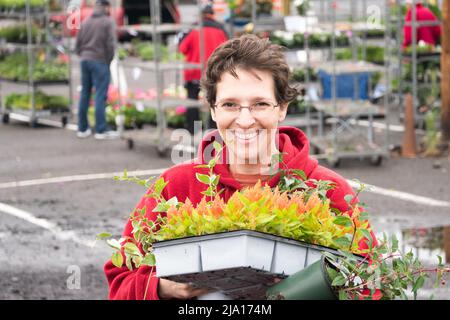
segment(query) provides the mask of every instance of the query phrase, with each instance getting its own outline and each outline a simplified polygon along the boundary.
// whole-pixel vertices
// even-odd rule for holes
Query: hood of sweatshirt
[[[309,141],[304,132],[298,128],[292,127],[279,127],[277,135],[278,149],[283,154],[283,161],[288,168],[303,170],[308,178],[315,169],[318,167],[318,161],[309,156]],[[223,145],[224,144],[218,130],[214,130],[205,136],[199,146],[197,158],[205,165],[215,154],[213,142],[216,141]],[[222,155],[224,155],[214,168],[214,173],[220,175],[220,183],[227,188],[238,190],[242,187],[238,181],[234,178],[229,169],[226,159],[227,150],[225,144]],[[275,187],[278,183],[281,175],[277,174],[267,182],[270,187]]]

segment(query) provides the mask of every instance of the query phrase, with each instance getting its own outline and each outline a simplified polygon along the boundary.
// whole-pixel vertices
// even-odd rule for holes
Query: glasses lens
[[[255,114],[261,114],[266,112],[272,109],[273,107],[273,105],[271,103],[267,102],[258,102],[252,105],[252,112]]]

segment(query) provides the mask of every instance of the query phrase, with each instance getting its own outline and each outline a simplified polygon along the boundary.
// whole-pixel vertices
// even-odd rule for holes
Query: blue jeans
[[[89,127],[87,115],[91,97],[91,93],[93,86],[95,89],[95,133],[102,133],[107,131],[107,127],[105,113],[105,107],[110,79],[110,69],[108,64],[91,60],[83,60],[81,63],[81,79],[82,89],[79,103],[78,118],[78,130],[82,132],[86,131]]]

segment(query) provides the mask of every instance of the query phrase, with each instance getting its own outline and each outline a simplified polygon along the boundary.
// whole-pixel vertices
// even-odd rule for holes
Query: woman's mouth
[[[236,140],[243,143],[249,143],[256,139],[256,138],[259,134],[259,131],[243,132],[233,131],[234,136],[237,138]]]

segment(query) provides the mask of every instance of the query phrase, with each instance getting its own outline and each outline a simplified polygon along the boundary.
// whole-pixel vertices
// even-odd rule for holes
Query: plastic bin
[[[352,73],[336,74],[336,98],[344,98],[355,99],[355,93],[357,89],[356,98],[362,100],[367,100],[368,98],[369,79],[372,73],[367,72],[365,73]],[[319,70],[318,75],[323,91],[322,99],[332,99],[332,83],[333,75],[322,70]],[[357,84],[355,87],[355,77]]]

